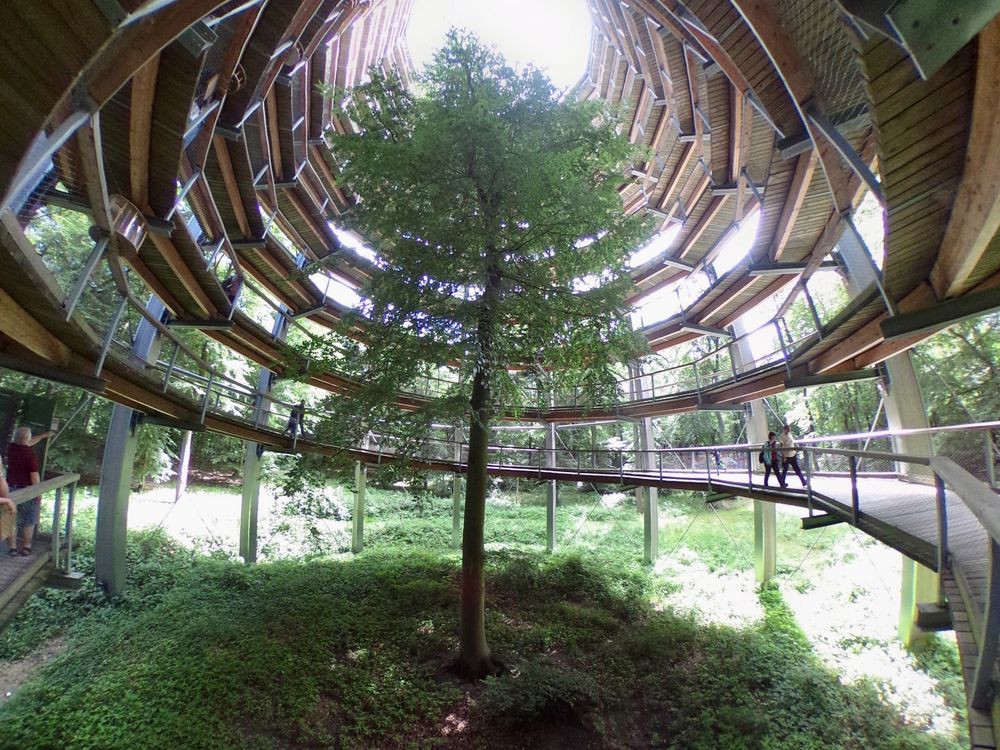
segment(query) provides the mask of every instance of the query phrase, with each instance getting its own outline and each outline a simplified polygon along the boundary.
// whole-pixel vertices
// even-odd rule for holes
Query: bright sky
[[[418,70],[430,62],[433,54],[443,43],[446,32],[452,27],[467,29],[475,33],[486,43],[495,46],[516,68],[530,63],[545,71],[558,89],[563,90],[573,85],[585,72],[590,42],[591,20],[585,0],[427,0],[413,0],[407,35],[413,63]]]

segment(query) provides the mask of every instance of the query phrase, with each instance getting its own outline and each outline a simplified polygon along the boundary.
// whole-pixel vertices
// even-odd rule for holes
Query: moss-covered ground
[[[538,488],[494,495],[489,508],[487,622],[491,647],[510,672],[474,686],[456,680],[448,670],[456,648],[459,555],[450,548],[450,499],[370,489],[366,552],[355,557],[339,554],[341,540],[311,555],[244,567],[223,551],[208,554],[176,542],[161,529],[131,532],[128,593],[108,603],[89,580],[76,592],[43,590],[0,636],[0,656],[12,661],[61,639],[66,645],[0,708],[0,748],[379,748],[554,747],[609,748],[913,749],[962,747],[961,720],[944,729],[914,719],[887,698],[887,686],[875,679],[844,679],[823,660],[789,604],[790,596],[823,595],[813,564],[848,565],[839,551],[850,530],[801,533],[796,518],[781,516],[782,584],[746,594],[759,614],[724,624],[682,606],[686,587],[745,575],[750,563],[752,514],[744,503],[716,511],[689,497],[662,500],[664,564],[651,568],[641,563],[641,521],[629,497],[565,492],[560,510],[560,552],[544,553],[544,508]],[[948,700],[958,703],[954,648],[933,640],[918,662]],[[88,571],[92,562],[84,512],[78,567]],[[286,518],[276,535],[302,529],[300,519]]]

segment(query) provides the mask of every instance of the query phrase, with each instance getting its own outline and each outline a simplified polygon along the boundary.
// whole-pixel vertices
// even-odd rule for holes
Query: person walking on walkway
[[[33,437],[30,428],[23,426],[15,430],[13,442],[9,445],[7,457],[9,466],[8,478],[11,491],[40,483],[40,469],[38,459],[32,446],[51,436],[53,432],[45,432]],[[21,540],[20,555],[27,556],[31,554],[34,531],[39,519],[41,498],[37,497],[19,504],[17,508],[17,525],[21,531]]]
[[[779,449],[779,445],[774,432],[769,432],[767,440],[762,447],[761,456],[765,471],[764,486],[767,487],[771,473],[774,473],[780,486],[784,489],[785,483],[781,468]]]
[[[804,488],[807,484],[798,463],[796,443],[790,431],[790,425],[784,424],[783,431],[780,440],[782,459],[781,479],[783,485],[787,485],[787,476],[789,468],[793,468]]]
[[[288,434],[292,437],[293,441],[297,440],[297,437],[304,434],[304,428],[303,423],[305,412],[305,406],[304,401],[300,401],[297,405],[292,408],[284,432]]]

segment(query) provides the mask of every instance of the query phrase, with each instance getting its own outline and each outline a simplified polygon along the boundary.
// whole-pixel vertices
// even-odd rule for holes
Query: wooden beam
[[[185,310],[181,304],[153,273],[135,251],[129,250],[121,254],[121,259],[133,268],[142,280],[150,289],[164,304],[172,314],[177,315]]]
[[[779,277],[751,299],[718,321],[716,325],[723,328],[730,325],[747,312],[754,308],[785,287],[793,281],[793,277]]]
[[[754,283],[757,279],[745,274],[738,279],[714,299],[706,306],[698,311],[698,322],[704,324],[731,302],[733,298],[737,296]]]
[[[697,155],[701,156],[703,152],[704,123],[700,114],[701,110],[700,101],[700,88],[699,73],[702,69],[700,61],[692,48],[689,44],[682,42],[683,54],[690,101],[695,139],[694,143]]]
[[[275,87],[271,87],[266,99],[266,111],[272,169],[276,181],[283,181],[286,177],[281,152],[281,145],[280,130],[278,122],[278,108]]]
[[[82,126],[77,134],[77,142],[84,179],[84,184],[95,225],[110,235],[113,229],[111,216],[110,201],[105,173],[100,124],[100,113],[91,116],[90,123]]]
[[[743,103],[745,99],[735,86],[729,85],[729,136],[728,183],[736,183],[742,175],[742,168],[745,162],[745,150],[749,148],[749,143],[743,131],[745,113]]]
[[[674,270],[674,272],[669,274],[655,284],[645,289],[637,291],[625,299],[627,304],[633,304],[638,301],[659,291],[687,274],[687,272],[678,270]]]
[[[72,351],[39,323],[4,290],[0,288],[0,331],[25,349],[46,361],[62,367],[69,367]]]
[[[773,261],[778,262],[783,259],[784,251],[798,217],[811,183],[817,162],[817,151],[811,148],[808,152],[797,157],[794,173],[783,204],[782,210],[768,249],[766,257]]]
[[[852,210],[851,194],[847,181],[853,172],[843,161],[833,144],[828,141],[806,115],[806,107],[817,106],[814,82],[810,73],[810,68],[802,57],[795,42],[788,33],[772,0],[732,0],[733,4],[744,18],[767,53],[796,106],[799,116],[815,145],[828,182],[836,210],[842,214]]]
[[[316,302],[316,299],[304,289],[298,281],[290,277],[290,273],[296,273],[295,269],[291,272],[287,269],[275,258],[271,254],[269,248],[265,248],[258,251],[257,257],[277,275],[288,284],[291,289],[300,297],[302,301],[308,305]]]
[[[149,181],[150,143],[153,103],[159,66],[160,56],[158,52],[138,70],[132,80],[131,98],[129,112],[130,123],[129,142],[130,195],[132,203],[144,212],[149,212]]]
[[[1000,228],[1000,17],[989,23],[980,33],[978,38],[974,96],[970,131],[963,173],[939,253],[930,275],[931,282],[939,298],[943,299],[963,293],[971,286],[970,279]]]
[[[255,281],[265,288],[269,292],[280,302],[290,309],[296,309],[296,304],[293,299],[271,282],[269,278],[248,259],[246,255],[239,254],[243,261],[243,269],[251,275]]]
[[[317,223],[314,217],[305,205],[294,189],[285,189],[285,193],[289,200],[309,226],[311,230],[316,235],[319,242],[328,253],[334,249],[330,244],[327,233],[322,226]]]
[[[243,205],[240,191],[231,160],[226,139],[220,135],[214,135],[213,144],[219,163],[227,193],[232,204],[238,226],[245,237],[253,237],[249,221]]]
[[[671,197],[678,186],[682,178],[690,163],[695,151],[694,144],[689,142],[685,144],[680,158],[674,171],[671,175],[660,199],[657,205],[658,209],[662,210],[666,209]]]
[[[851,360],[867,350],[883,342],[884,338],[880,325],[888,316],[888,312],[883,312],[855,331],[848,337],[822,354],[810,363],[810,372],[814,374],[823,373]],[[917,287],[897,303],[900,312],[908,312],[932,305],[938,300],[929,284],[925,283]]]
[[[217,315],[217,310],[170,238],[152,232],[148,235],[154,245],[177,279],[192,298],[199,309],[200,313],[206,317]]]
[[[679,260],[685,261],[696,243],[712,223],[724,206],[728,198],[727,194],[714,197],[702,215],[698,222],[685,239],[675,256]]]

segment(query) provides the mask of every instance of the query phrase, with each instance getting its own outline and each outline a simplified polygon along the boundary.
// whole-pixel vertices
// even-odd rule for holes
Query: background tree
[[[342,440],[359,440],[370,430],[393,432],[401,450],[414,450],[433,421],[468,419],[468,474],[463,537],[462,600],[459,672],[476,677],[498,671],[486,641],[484,623],[483,534],[487,480],[487,447],[491,420],[498,410],[515,402],[516,377],[508,367],[526,367],[587,381],[590,400],[598,400],[614,380],[614,366],[640,351],[624,311],[624,296],[631,283],[624,260],[646,231],[640,220],[624,216],[618,190],[634,151],[600,103],[560,101],[548,80],[534,68],[516,72],[474,37],[453,32],[420,81],[422,96],[410,93],[396,76],[372,69],[371,82],[350,92],[343,115],[357,125],[355,133],[328,135],[344,179],[362,200],[349,219],[377,250],[379,271],[371,277],[360,312],[368,331],[347,358],[313,345],[307,355],[321,368],[333,357],[363,385],[355,392],[335,400],[324,427]],[[399,411],[395,394],[449,363],[458,366],[460,381],[414,411]]]

